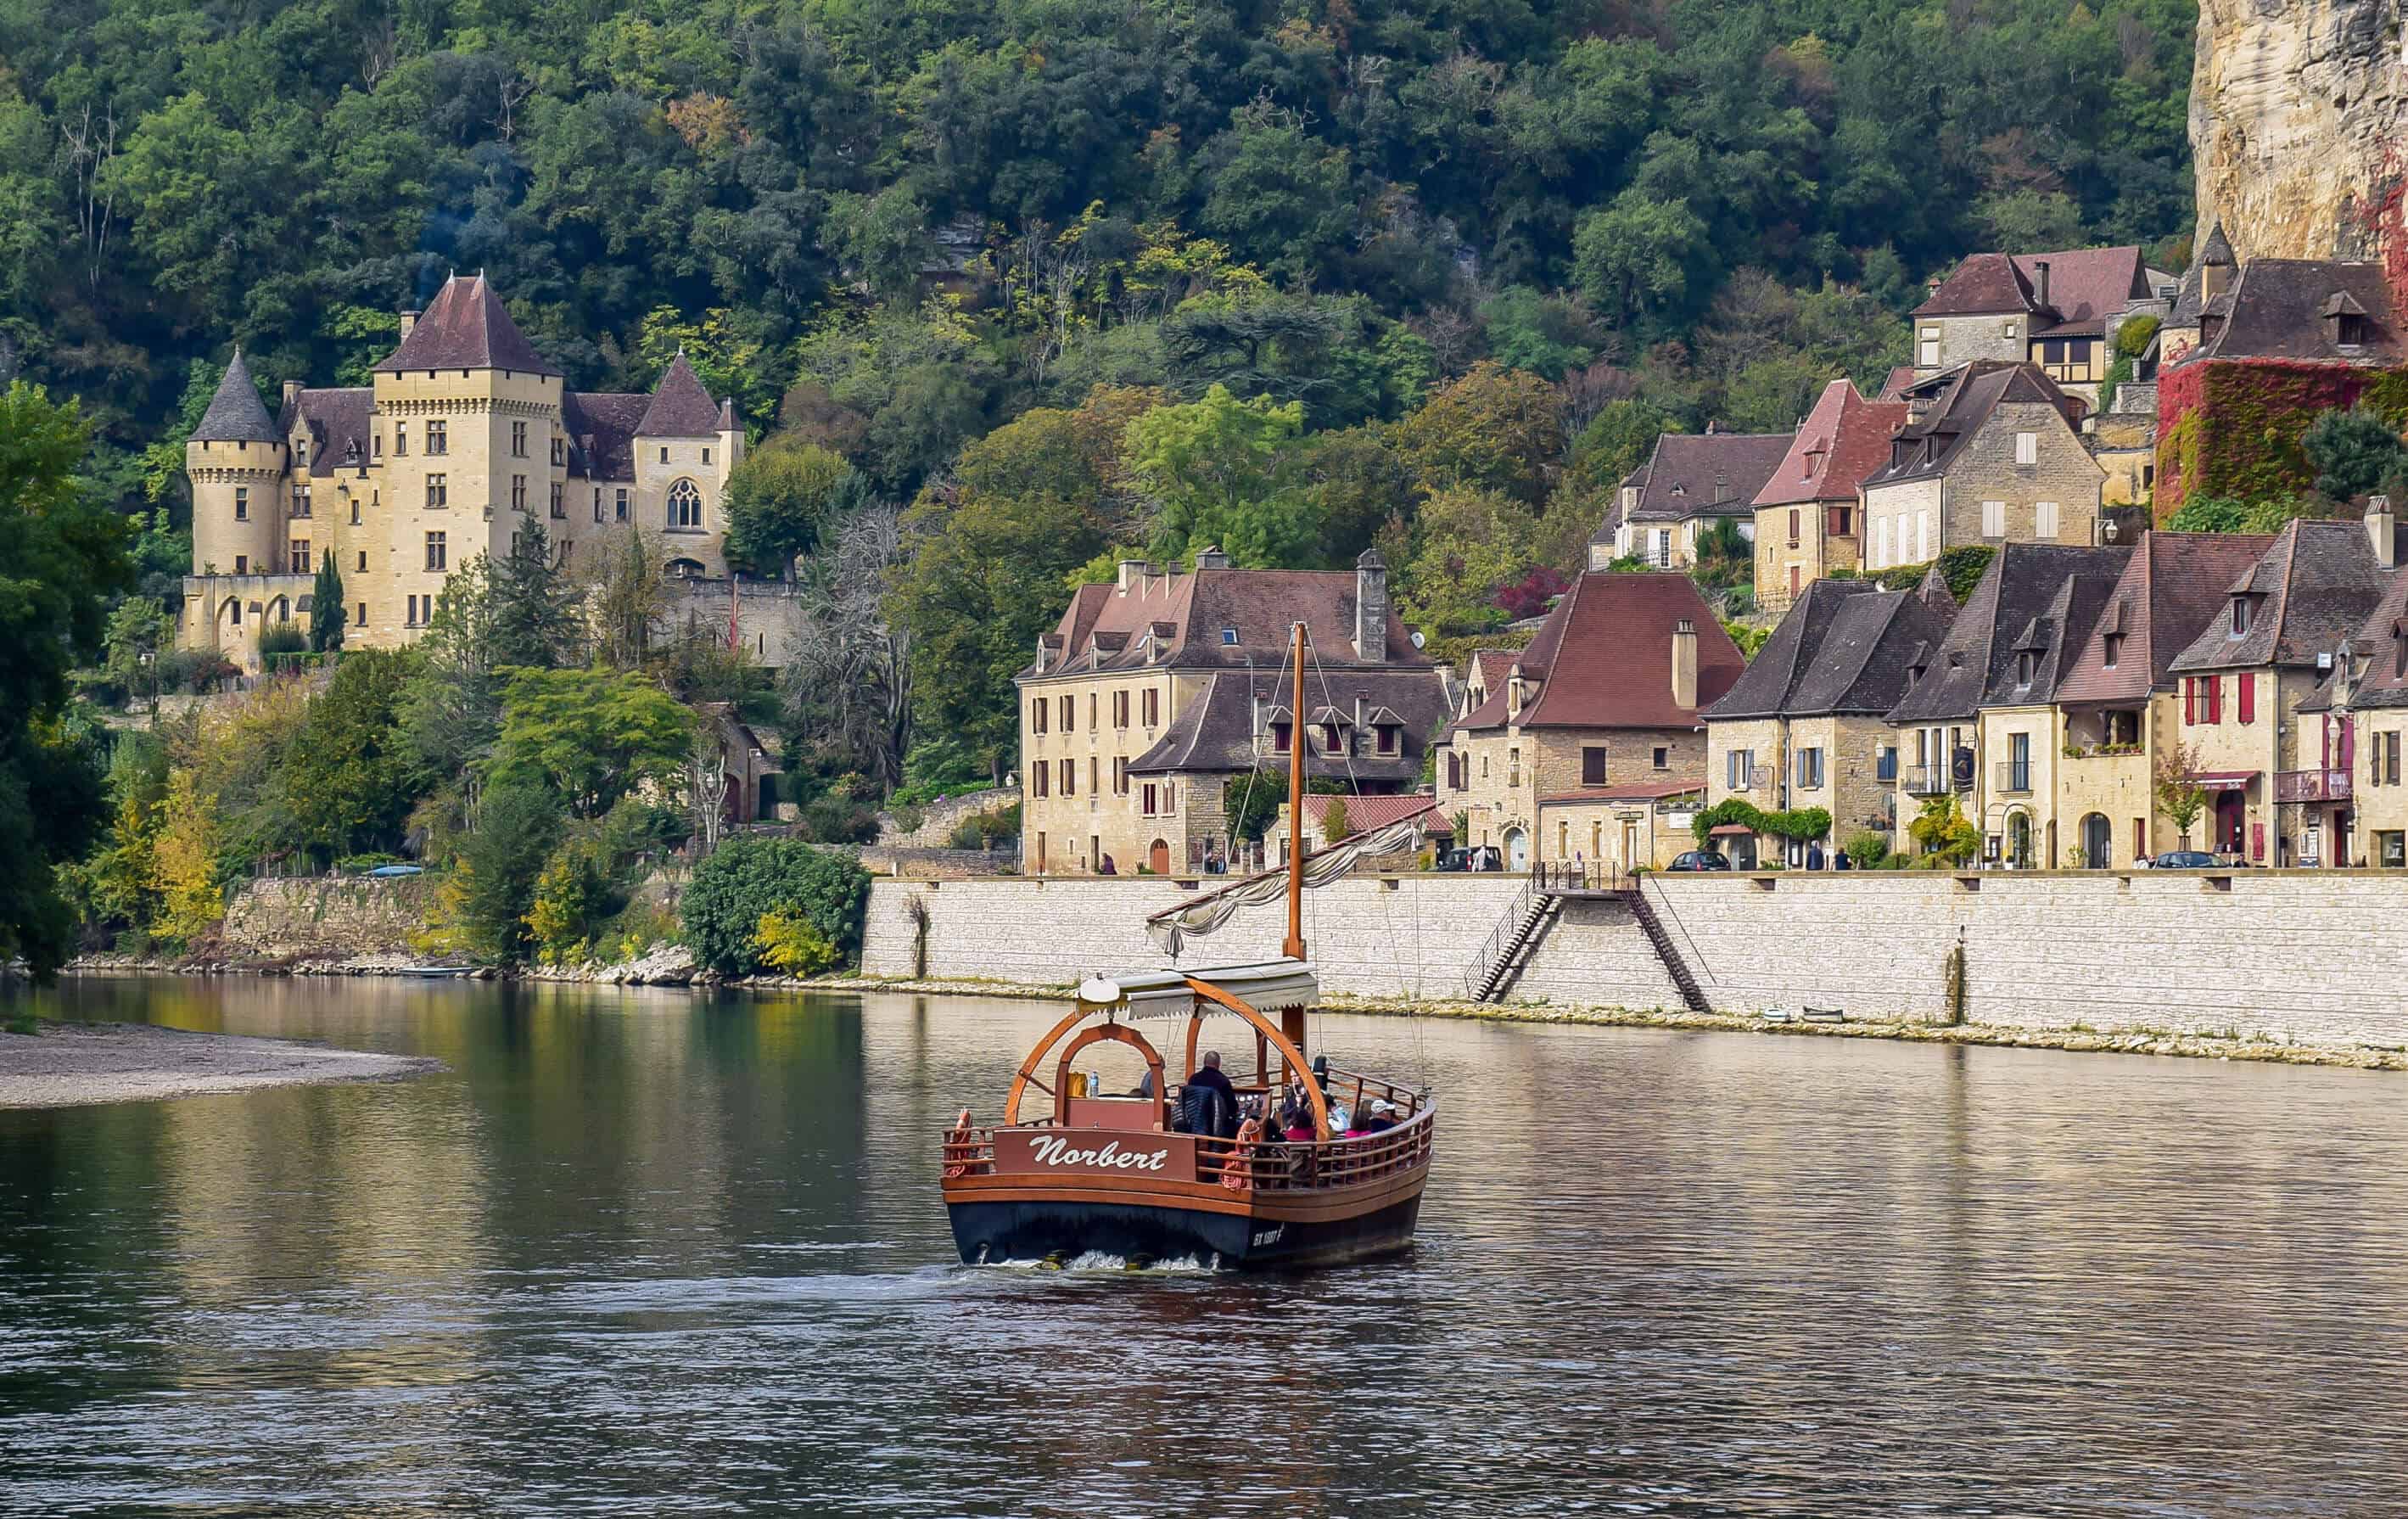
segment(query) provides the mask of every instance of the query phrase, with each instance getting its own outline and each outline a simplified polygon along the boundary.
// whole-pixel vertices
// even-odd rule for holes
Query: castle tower
[[[282,485],[286,471],[286,446],[261,401],[247,365],[237,349],[210,403],[187,445],[187,470],[194,499],[194,554],[195,570],[206,575],[264,575],[283,569],[276,555],[282,527]]]
[[[717,577],[727,574],[724,549],[725,484],[742,445],[731,407],[712,400],[681,351],[663,376],[633,436],[638,505],[647,529],[662,533],[669,566],[681,575]]]

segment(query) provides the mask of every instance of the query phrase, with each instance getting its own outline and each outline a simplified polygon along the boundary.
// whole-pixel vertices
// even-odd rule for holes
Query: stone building
[[[1727,691],[1745,666],[1743,657],[1685,575],[1591,572],[1582,575],[1558,601],[1528,646],[1504,662],[1483,651],[1439,755],[1437,797],[1443,812],[1462,818],[1459,844],[1498,846],[1511,869],[1559,858],[1567,848],[1587,859],[1612,858],[1622,840],[1600,852],[1585,837],[1591,823],[1603,829],[1604,816],[1571,811],[1608,802],[1610,793],[1627,786],[1702,787],[1707,746],[1700,712]]]
[[[2179,738],[2180,709],[2172,662],[2226,610],[2226,591],[2272,544],[2272,535],[2153,533],[2144,534],[2070,666],[2056,681],[2061,755],[2054,767],[2056,786],[2051,807],[2062,850],[2075,851],[2071,862],[2090,869],[2128,867],[2185,844],[2157,803],[2155,780],[2161,758]]]
[[[1977,360],[1920,379],[1902,392],[1909,420],[1891,440],[1889,459],[1864,480],[1865,568],[1875,570],[1930,561],[1948,549],[1972,544],[2042,543],[2085,547],[2095,541],[2105,475],[2078,431],[2083,409],[2033,364]]]
[[[1738,798],[1768,812],[1823,807],[1833,818],[1830,843],[1841,846],[1860,831],[1890,836],[1895,829],[1898,738],[1884,717],[1906,692],[1907,672],[1917,652],[1942,642],[1958,609],[1935,571],[1914,591],[1885,591],[1870,581],[1827,578],[1809,584],[1728,694],[1707,709],[1709,806]],[[1803,845],[1734,827],[1723,844],[1741,867],[1802,853]]]
[[[2301,722],[2317,724],[2319,749],[2330,759],[2322,784],[2328,795],[2339,792],[2353,814],[2345,833],[2354,850],[2329,852],[2330,863],[2386,868],[2408,867],[2408,776],[2403,776],[2403,749],[2408,749],[2408,572],[2395,567],[2387,574],[2386,594],[2336,662],[2336,673],[2322,691],[2300,705]],[[2395,525],[2387,498],[2375,497],[2366,519],[2377,565],[2394,565]]]
[[[2014,817],[2021,816],[2035,864],[2047,843],[2044,834],[2033,834],[2033,796],[2053,794],[2053,780],[2044,768],[2048,721],[2032,715],[2026,699],[2038,677],[2038,661],[2062,649],[2050,620],[2064,621],[2072,609],[2060,602],[2069,577],[2086,577],[2105,588],[2121,573],[2131,551],[2124,546],[2093,548],[2010,542],[2003,544],[1938,645],[1918,651],[1909,663],[1904,693],[1885,716],[1899,743],[1896,848],[1913,850],[1909,828],[1927,801],[1948,796],[1984,836],[1985,858],[2003,859]],[[1984,708],[2015,710],[2015,721],[1984,724]],[[2021,748],[1986,749],[1985,738],[2011,747],[2017,733],[2026,738]],[[2018,775],[2010,766],[2021,757],[2028,772]]]
[[[2098,402],[2098,387],[2111,365],[2114,332],[2130,307],[2174,294],[2174,277],[2147,269],[2137,246],[2026,254],[1979,253],[1969,256],[1946,279],[1935,281],[1927,299],[1913,314],[1915,368],[1922,379],[1971,362],[2030,363],[2089,408]]]
[[[1431,737],[1449,712],[1448,677],[1415,648],[1389,604],[1383,563],[1368,551],[1354,572],[1235,570],[1216,549],[1204,549],[1184,575],[1125,560],[1112,583],[1079,587],[1054,631],[1039,638],[1035,662],[1020,673],[1024,869],[1031,873],[1190,873],[1226,867],[1238,853],[1224,806],[1224,782],[1257,773],[1280,789],[1299,727],[1286,674],[1291,628],[1306,623],[1308,708],[1300,724],[1308,774],[1375,794],[1410,791],[1422,775]]]
[[[2009,646],[2002,679],[1993,681],[1979,709],[1976,749],[1987,767],[1985,803],[1979,819],[1989,858],[2012,869],[2054,868],[2073,864],[2083,842],[2059,827],[2055,805],[2066,745],[2063,714],[2057,704],[2059,688],[2114,593],[2125,565],[2118,563],[2064,576],[2044,609],[2023,624]]]
[[[2193,779],[2213,793],[2201,848],[2260,866],[2322,865],[2354,859],[2358,847],[2352,804],[2355,735],[2348,715],[2319,700],[2351,640],[2385,598],[2392,570],[2387,510],[2372,523],[2303,519],[2287,523],[2260,556],[2225,589],[2220,611],[2170,666],[2181,684],[2179,735]]]
[[[1623,480],[1605,525],[1590,541],[1589,569],[1602,570],[1615,559],[1635,557],[1656,568],[1684,568],[1695,564],[1699,537],[1721,520],[1735,522],[1746,537],[1755,533],[1754,499],[1784,458],[1793,434],[1737,434],[1715,431],[1711,426],[1698,435],[1659,434],[1648,461]]]
[[[1785,612],[1808,585],[1828,577],[1845,577],[1862,567],[1862,481],[1889,459],[1891,439],[1909,418],[1904,403],[1867,401],[1845,378],[1828,384],[1779,464],[1754,498],[1755,595],[1758,611],[1777,616]]]
[[[451,574],[481,554],[503,558],[519,534],[540,523],[561,561],[609,530],[633,524],[658,537],[669,570],[687,577],[724,577],[723,499],[728,477],[744,453],[744,435],[727,402],[712,400],[681,354],[651,394],[575,392],[523,336],[482,276],[451,279],[423,313],[403,312],[401,342],[364,387],[312,389],[289,381],[271,419],[238,352],[186,448],[194,502],[194,573],[185,580],[179,642],[251,663],[264,627],[308,620],[316,569],[330,557],[344,580],[347,645],[389,648],[417,639]]]

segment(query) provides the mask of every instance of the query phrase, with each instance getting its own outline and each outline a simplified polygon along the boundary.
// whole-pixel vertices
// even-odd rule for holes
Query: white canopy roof
[[[1263,1012],[1316,1001],[1317,982],[1312,964],[1286,958],[1266,962],[1227,966],[1138,970],[1085,979],[1077,989],[1080,1004],[1116,1010],[1127,1017],[1183,1016],[1194,1010],[1197,999],[1188,981],[1207,982]]]

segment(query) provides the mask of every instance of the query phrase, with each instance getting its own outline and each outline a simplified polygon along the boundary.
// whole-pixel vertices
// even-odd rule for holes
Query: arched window
[[[691,480],[681,479],[671,486],[667,495],[667,526],[672,530],[700,530],[703,525],[703,509],[701,494]]]
[[[697,561],[688,558],[680,557],[669,561],[665,568],[670,577],[689,579],[701,577],[705,572],[705,566]]]

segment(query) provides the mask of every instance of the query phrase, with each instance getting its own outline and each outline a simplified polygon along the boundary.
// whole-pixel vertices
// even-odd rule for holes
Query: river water
[[[0,1514],[2388,1514],[2408,1512],[2408,1111],[2397,1075],[1818,1039],[1324,1017],[1313,1034],[1342,1064],[1427,1078],[1441,1096],[1438,1161],[1411,1260],[1296,1279],[957,1267],[936,1191],[935,1135],[965,1102],[992,1116],[1012,1065],[1057,1010],[1041,1004],[893,996],[778,997],[355,981],[80,981],[46,996],[48,1010],[439,1055],[451,1072],[411,1082],[0,1114]]]

